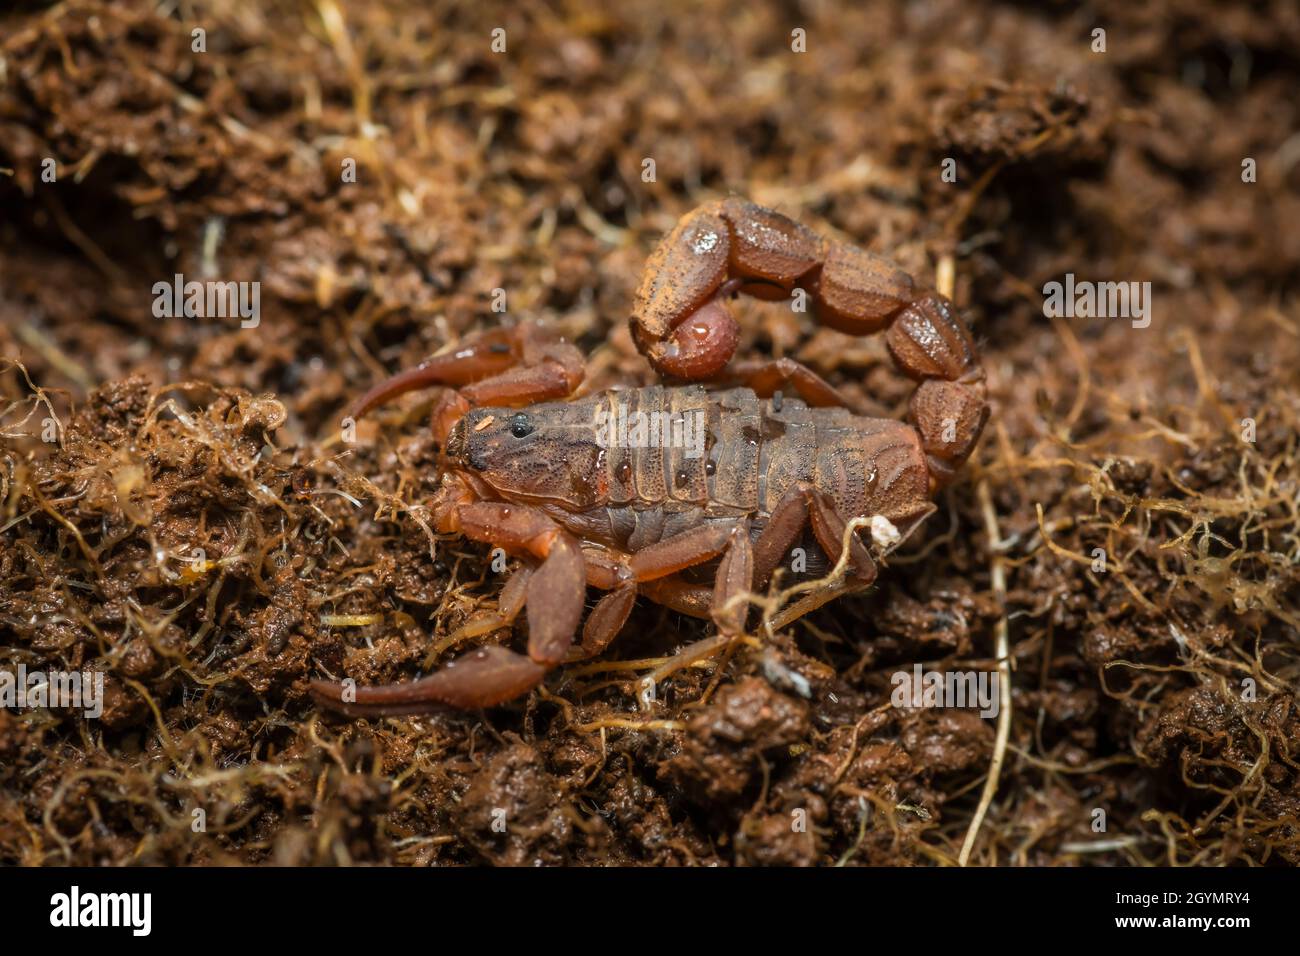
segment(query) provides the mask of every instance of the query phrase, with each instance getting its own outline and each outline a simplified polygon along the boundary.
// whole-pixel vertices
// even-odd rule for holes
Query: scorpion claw
[[[540,567],[512,577],[501,613],[488,621],[507,624],[517,612],[518,586],[526,590],[524,605],[529,624],[529,655],[525,656],[492,644],[464,654],[429,676],[410,682],[352,689],[344,683],[312,681],[311,693],[319,703],[355,716],[386,715],[427,711],[430,704],[444,704],[461,710],[488,707],[519,697],[537,686],[550,668],[564,661],[582,616],[585,592],[585,561],[581,549],[567,534],[555,533],[547,545],[539,542],[534,546],[546,555]],[[537,530],[526,511],[515,512],[515,526],[526,534]],[[545,527],[534,539],[546,539]]]
[[[398,373],[376,384],[350,407],[348,416],[355,419],[372,409],[409,392],[438,386],[459,389],[458,401],[474,404],[492,402],[503,405],[521,405],[550,398],[563,398],[579,386],[585,374],[585,363],[578,349],[562,342],[547,342],[545,333],[529,322],[514,327],[490,329],[476,335],[459,348],[430,358],[416,367]]]
[[[529,626],[529,655],[534,661],[553,667],[564,660],[580,623],[584,607],[586,576],[585,563],[581,549],[567,534],[557,537],[541,567],[533,574],[527,589],[526,613]]]
[[[493,706],[520,696],[539,684],[549,668],[498,645],[490,645],[464,654],[430,676],[414,681],[369,687],[357,687],[351,694],[347,683],[316,681],[311,682],[311,693],[318,703],[353,716],[378,716],[427,712],[432,704],[444,704],[459,709],[474,709]]]

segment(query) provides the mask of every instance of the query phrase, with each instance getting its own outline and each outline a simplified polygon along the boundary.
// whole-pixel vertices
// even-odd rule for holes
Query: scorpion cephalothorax
[[[344,694],[342,684],[314,681],[311,690],[320,702],[355,713],[396,713],[442,703],[460,707],[488,706],[528,692],[553,666],[602,651],[623,627],[637,594],[696,616],[711,617],[726,634],[742,630],[748,607],[739,595],[765,586],[783,557],[803,542],[831,564],[849,542],[844,591],[869,586],[877,570],[866,544],[847,529],[855,517],[881,521],[899,541],[933,511],[932,496],[968,458],[987,417],[984,377],[969,333],[946,297],[914,289],[912,278],[885,259],[819,235],[773,211],[734,197],[701,207],[680,222],[652,255],[630,319],[634,340],[653,366],[668,378],[724,386],[715,392],[694,384],[610,391],[571,400],[585,373],[581,353],[527,325],[484,332],[460,347],[378,385],[357,403],[355,415],[408,390],[438,385],[449,388],[435,407],[432,424],[447,466],[431,507],[436,530],[492,544],[524,559],[501,591],[497,611],[473,620],[454,638],[469,638],[510,626],[522,611],[529,622],[526,656],[494,643],[461,656],[424,679]],[[787,297],[803,289],[821,322],[854,335],[885,330],[888,349],[903,372],[917,381],[908,423],[857,415],[834,387],[793,359],[731,362],[739,332],[725,301],[738,291],[766,299]],[[603,426],[620,415],[655,421],[693,422],[699,441],[611,441]],[[588,585],[607,591],[588,615],[578,647],[574,647]],[[801,614],[825,600],[813,595],[795,611]]]

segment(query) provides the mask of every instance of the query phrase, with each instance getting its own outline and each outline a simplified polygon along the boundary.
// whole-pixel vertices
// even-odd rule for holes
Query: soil
[[[1300,229],[1300,10],[1291,0],[1061,3],[676,3],[181,2],[10,4],[0,16],[0,548],[0,670],[94,670],[106,675],[101,718],[63,709],[0,709],[0,862],[11,864],[778,864],[1300,864],[1300,517]],[[309,678],[347,674],[362,683],[408,680],[437,666],[432,646],[500,592],[486,546],[430,533],[425,506],[438,480],[426,393],[361,420],[354,442],[340,438],[346,404],[379,379],[500,321],[537,320],[580,344],[593,360],[588,388],[654,380],[625,329],[632,293],[656,240],[697,203],[735,192],[894,259],[925,283],[945,281],[977,336],[988,373],[993,415],[976,454],[922,531],[893,556],[875,588],[673,673],[643,702],[639,679],[713,627],[640,601],[623,636],[596,661],[553,671],[540,691],[489,711],[355,721],[321,711],[306,694]],[[795,355],[881,414],[903,416],[910,389],[877,339],[847,339],[780,304],[742,301],[742,355]],[[971,709],[894,707],[892,676],[903,670],[997,670],[1001,639],[1009,649],[1009,731]],[[260,283],[260,319],[155,317],[153,286],[175,276]],[[1150,282],[1151,322],[1045,314],[1044,285],[1070,273],[1081,281]]]

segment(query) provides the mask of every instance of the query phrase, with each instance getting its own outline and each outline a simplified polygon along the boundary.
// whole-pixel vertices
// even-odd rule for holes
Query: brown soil
[[[422,0],[184,3],[168,18],[146,2],[21,3],[0,14],[0,393],[0,669],[99,669],[108,676],[102,720],[58,710],[0,710],[0,863],[928,864],[957,861],[996,752],[1005,758],[970,860],[979,864],[1300,863],[1300,712],[1297,708],[1300,369],[1300,11],[1292,1],[1059,4],[986,3],[749,5],[719,3],[428,4]],[[641,601],[625,634],[599,661],[554,672],[541,692],[488,712],[354,722],[320,712],[305,694],[308,678],[328,674],[381,683],[428,672],[430,647],[500,590],[484,547],[430,535],[421,508],[436,482],[425,395],[373,415],[352,445],[339,441],[341,411],[364,387],[494,321],[492,289],[507,289],[509,318],[546,321],[593,355],[592,386],[651,380],[624,328],[632,291],[656,239],[697,202],[734,191],[890,256],[929,283],[951,261],[957,301],[980,338],[994,410],[976,458],[873,590],[669,677],[648,710],[638,706],[638,678],[711,627]],[[786,307],[745,302],[744,354],[794,354],[887,414],[902,415],[909,390],[879,343],[816,330]],[[999,628],[1007,627],[1014,692],[1009,741],[972,711],[892,708],[890,676],[904,668],[995,669]],[[261,283],[261,322],[153,318],[152,285],[179,273]],[[1153,321],[1044,317],[1042,286],[1063,278],[1152,282]],[[792,29],[806,30],[807,53],[791,52]],[[491,51],[493,28],[506,29],[507,52]]]

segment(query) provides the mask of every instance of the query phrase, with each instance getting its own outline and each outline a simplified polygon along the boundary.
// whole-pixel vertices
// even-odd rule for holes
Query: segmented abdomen
[[[757,531],[786,493],[802,480],[827,493],[845,518],[882,514],[898,524],[916,516],[917,503],[928,501],[928,473],[916,431],[898,420],[857,417],[843,408],[810,408],[794,398],[761,399],[745,388],[708,392],[699,386],[649,387],[608,392],[605,397],[613,429],[605,460],[609,475],[609,520],[617,545],[634,551],[711,518],[749,516]]]

